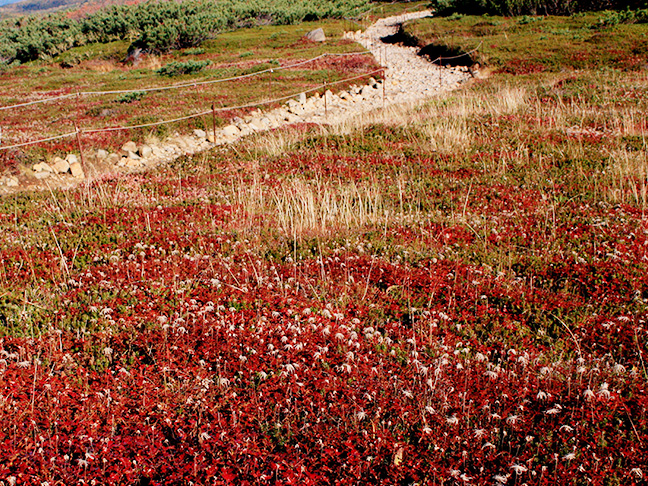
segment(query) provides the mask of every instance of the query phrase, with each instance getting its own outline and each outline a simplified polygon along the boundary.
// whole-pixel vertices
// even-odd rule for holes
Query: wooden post
[[[73,121],[76,134],[77,141],[80,154],[80,158],[81,164],[84,174],[86,173],[86,166],[83,154],[83,150],[80,136],[80,132],[77,124],[76,121]]]
[[[324,99],[325,111],[325,115],[326,119],[328,117],[327,102],[327,83],[325,80],[324,85]]]
[[[213,133],[213,143],[216,144],[216,114],[215,105],[213,102],[211,107],[212,109],[212,115]]]
[[[385,107],[385,101],[386,95],[385,97],[386,83],[386,78],[385,71],[383,68],[382,73],[382,92],[383,110]]]

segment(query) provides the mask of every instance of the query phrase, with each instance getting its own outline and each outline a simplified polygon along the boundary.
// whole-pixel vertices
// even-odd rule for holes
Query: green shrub
[[[155,72],[159,75],[171,77],[188,74],[193,74],[200,71],[212,63],[208,60],[200,61],[196,61],[191,60],[184,62],[179,62],[175,61],[164,66]]]
[[[201,55],[205,53],[205,49],[201,48],[188,48],[190,49],[185,49],[182,53],[183,56],[194,56]]]
[[[141,92],[134,92],[126,93],[121,96],[115,100],[118,103],[124,103],[122,104],[130,103],[141,100],[141,99],[148,93],[144,92],[139,91]]]
[[[648,9],[643,9],[634,11],[629,9],[621,11],[609,11],[603,12],[596,23],[591,27],[596,28],[606,28],[621,24],[648,23]]]

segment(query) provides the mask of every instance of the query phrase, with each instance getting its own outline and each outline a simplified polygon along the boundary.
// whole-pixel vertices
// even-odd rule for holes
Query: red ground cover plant
[[[643,484],[648,443],[647,374],[648,224],[641,206],[609,202],[587,187],[606,182],[595,159],[568,161],[569,137],[544,138],[521,158],[513,156],[521,122],[529,134],[550,129],[541,115],[488,117],[500,129],[485,133],[481,114],[470,119],[472,146],[466,153],[450,154],[425,150],[422,132],[377,125],[346,135],[323,135],[314,127],[300,126],[304,138],[281,156],[259,156],[255,141],[193,160],[185,158],[156,173],[110,178],[75,190],[6,198],[0,208],[0,479],[7,484],[196,484]],[[354,227],[342,225],[301,235],[278,229],[272,191],[296,179],[315,181],[322,187],[370,183],[381,189],[383,220]],[[255,213],[242,197],[255,184],[266,191]],[[594,154],[601,141],[583,139],[584,153]]]

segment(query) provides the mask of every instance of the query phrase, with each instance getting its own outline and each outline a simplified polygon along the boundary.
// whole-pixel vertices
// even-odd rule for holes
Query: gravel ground
[[[380,39],[397,33],[400,25],[408,21],[432,16],[432,11],[426,10],[385,18],[379,20],[362,33],[349,36],[371,51],[380,64],[386,68],[386,91],[388,99],[392,102],[400,103],[418,101],[429,97],[442,91],[447,91],[455,89],[470,78],[470,73],[464,68],[441,67],[418,55],[419,48],[384,43]]]

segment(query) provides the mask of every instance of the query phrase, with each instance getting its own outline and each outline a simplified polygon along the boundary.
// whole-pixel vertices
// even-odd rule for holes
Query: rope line
[[[42,143],[59,139],[65,138],[76,135],[77,132],[70,132],[65,134],[44,139],[17,144],[9,146],[0,146],[0,150],[6,150],[32,145],[39,143]]]
[[[270,68],[252,73],[226,78],[204,81],[189,81],[175,85],[127,90],[89,91],[82,91],[45,99],[0,107],[0,111],[2,111],[55,101],[82,96],[96,96],[114,94],[121,94],[162,91],[187,88],[244,79],[275,71],[291,69],[300,66],[311,63],[328,56],[339,57],[368,54],[372,52],[367,50],[358,52],[346,53],[325,53],[310,59],[287,65]]]
[[[379,69],[352,77],[321,85],[304,91],[304,90],[282,97],[269,100],[236,106],[215,108],[211,110],[201,112],[173,119],[137,125],[121,127],[109,127],[97,129],[79,130],[78,134],[89,134],[119,131],[150,127],[174,123],[207,115],[215,111],[219,112],[236,110],[271,104],[293,98],[302,93],[304,94],[314,92],[326,87],[344,83],[370,76],[384,71],[384,69]],[[7,146],[0,146],[0,150],[7,150],[69,137],[77,134],[77,131],[61,135],[29,142]]]
[[[47,138],[8,146],[0,146],[0,150],[8,150],[70,137],[79,134],[88,134],[119,131],[150,127],[169,124],[204,116],[216,111],[220,112],[236,110],[271,104],[290,99],[302,93],[310,93],[326,87],[348,82],[379,73],[384,72],[384,67],[370,72],[318,86],[313,88],[270,100],[229,107],[222,107],[173,119],[137,125],[122,127],[108,127],[97,129],[81,130]],[[141,92],[161,91],[206,85],[248,78],[277,70],[284,70],[310,63],[328,56],[335,56],[339,57],[371,53],[370,50],[350,53],[325,53],[310,59],[287,65],[238,76],[198,82],[187,82],[171,86],[147,88],[136,90],[94,91],[73,93],[56,97],[8,106],[0,107],[0,111],[74,97],[113,94],[121,94]],[[480,49],[483,41],[478,46],[470,51],[456,56],[448,57],[441,56],[431,62],[440,64],[442,60],[451,60],[470,55]]]
[[[455,56],[449,57],[441,56],[430,62],[434,63],[438,61],[446,60],[450,60],[460,58],[466,56],[468,56],[473,53],[479,50],[483,43],[483,40],[477,47],[468,52]]]

